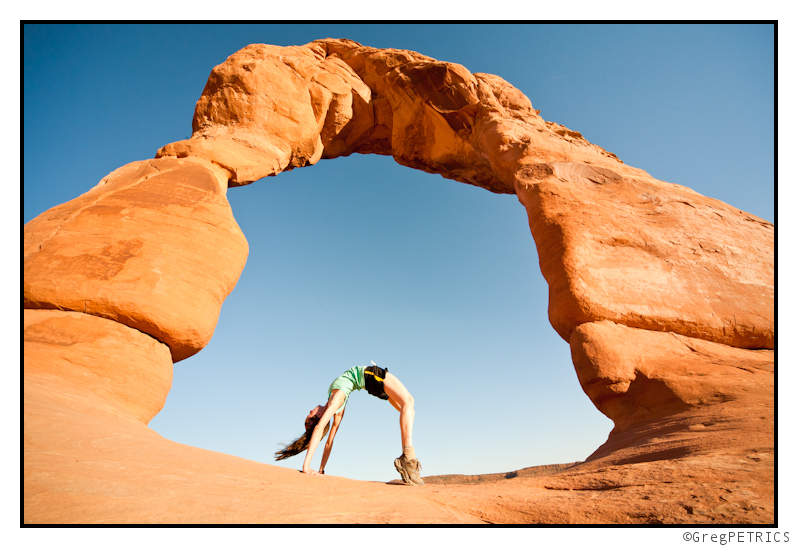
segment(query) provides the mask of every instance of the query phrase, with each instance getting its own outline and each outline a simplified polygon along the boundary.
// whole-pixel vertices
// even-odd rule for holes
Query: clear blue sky
[[[353,155],[229,190],[228,199],[250,246],[249,260],[237,287],[225,303],[213,340],[203,352],[175,365],[173,386],[164,409],[149,426],[175,441],[270,464],[277,445],[299,435],[307,410],[324,401],[329,383],[346,368],[375,361],[397,375],[416,397],[415,445],[426,475],[503,472],[535,465],[583,460],[605,440],[612,426],[582,392],[572,366],[569,348],[547,322],[547,293],[524,209],[514,196],[500,195],[400,166],[387,157]],[[248,43],[300,45],[321,37],[346,37],[371,46],[409,49],[480,72],[498,74],[524,92],[545,119],[563,124],[657,178],[683,185],[774,222],[774,34],[771,26],[487,25],[313,25],[28,26],[24,35],[24,222],[88,190],[110,171],[129,162],[151,158],[163,144],[190,137],[192,113],[211,68]],[[364,392],[353,393],[327,472],[357,479],[385,481],[398,477],[391,462],[401,452],[397,412]],[[299,469],[303,455],[279,464]]]

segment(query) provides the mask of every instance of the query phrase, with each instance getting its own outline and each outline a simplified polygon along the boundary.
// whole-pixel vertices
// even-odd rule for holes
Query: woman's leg
[[[414,408],[414,399],[401,382],[391,373],[387,373],[383,383],[385,392],[389,397],[390,402],[400,413],[400,426],[402,442],[402,455],[394,461],[394,465],[406,483],[417,486],[423,486],[424,482],[420,475],[421,466],[415,454],[415,450],[412,445],[412,430],[415,413]]]
[[[414,400],[412,396],[396,376],[388,372],[383,383],[385,391],[389,398],[390,403],[400,412],[400,422],[401,438],[403,449],[406,447],[412,447],[412,431],[414,418],[415,414],[414,409]]]

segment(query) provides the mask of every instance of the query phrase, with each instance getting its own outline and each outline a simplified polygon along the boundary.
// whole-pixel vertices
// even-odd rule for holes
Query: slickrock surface
[[[24,259],[25,353],[25,523],[772,523],[774,519],[774,225],[684,187],[656,180],[569,129],[542,119],[527,98],[503,79],[407,51],[369,48],[347,40],[328,39],[301,46],[248,45],[213,70],[195,110],[192,138],[163,146],[155,157],[119,168],[82,196],[46,212],[25,225]],[[391,155],[401,164],[501,193],[515,193],[525,208],[550,293],[549,316],[554,329],[569,342],[580,384],[596,406],[616,423],[608,441],[585,462],[536,476],[504,474],[506,479],[468,483],[435,480],[422,489],[329,477],[317,477],[169,442],[145,427],[162,406],[171,381],[171,364],[202,350],[212,335],[223,300],[233,288],[246,261],[247,245],[226,200],[227,189],[298,167],[357,152]]]
[[[593,462],[580,464],[549,475],[473,483],[432,483],[423,487],[357,481],[331,476],[307,476],[299,472],[183,445],[166,440],[89,388],[57,378],[25,370],[24,523],[288,523],[292,524],[415,523],[473,524],[478,523],[609,523],[632,524],[663,523],[772,523],[774,519],[773,496],[773,447],[714,450],[709,446],[704,454],[630,463]],[[719,432],[708,439],[708,446],[730,432]]]

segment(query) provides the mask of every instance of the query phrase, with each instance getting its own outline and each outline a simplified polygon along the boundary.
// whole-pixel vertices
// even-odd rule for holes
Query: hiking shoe
[[[399,458],[395,459],[394,463],[397,470],[400,474],[404,482],[416,486],[420,486],[424,485],[424,481],[420,476],[419,472],[422,468],[418,459],[408,460],[403,453]]]

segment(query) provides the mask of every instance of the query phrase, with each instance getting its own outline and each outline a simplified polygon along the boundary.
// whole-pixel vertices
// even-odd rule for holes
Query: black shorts
[[[389,396],[385,393],[383,381],[389,369],[384,369],[377,366],[369,366],[364,370],[365,382],[365,389],[372,395],[384,400],[388,400]]]

